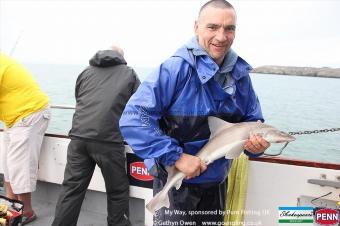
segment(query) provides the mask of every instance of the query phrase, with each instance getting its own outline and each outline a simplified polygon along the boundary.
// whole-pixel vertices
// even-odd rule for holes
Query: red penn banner
[[[337,210],[326,208],[318,210],[315,213],[315,222],[320,225],[338,225],[339,221],[339,213]]]
[[[129,169],[130,167],[130,175],[134,178],[138,180],[145,181],[152,181],[153,179],[153,178],[148,172],[146,167],[143,162],[133,162],[132,164],[131,162]]]

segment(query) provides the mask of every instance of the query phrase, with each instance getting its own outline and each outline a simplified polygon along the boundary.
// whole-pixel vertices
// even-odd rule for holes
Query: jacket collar
[[[199,45],[198,40],[196,35],[191,40],[178,50],[176,52],[174,55],[182,58],[189,63],[192,67],[196,68],[197,73],[200,80],[202,84],[203,84],[210,80],[217,72],[222,73],[226,73],[231,72],[232,76],[235,80],[239,80],[242,77],[248,75],[249,71],[252,69],[250,65],[240,57],[231,49],[228,52],[221,68],[217,65],[204,49]]]

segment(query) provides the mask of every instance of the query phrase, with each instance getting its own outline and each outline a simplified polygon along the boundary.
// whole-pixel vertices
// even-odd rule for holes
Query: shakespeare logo
[[[279,207],[279,223],[292,223],[294,224],[301,223],[304,225],[312,225],[314,221],[313,216],[313,208],[311,207]]]

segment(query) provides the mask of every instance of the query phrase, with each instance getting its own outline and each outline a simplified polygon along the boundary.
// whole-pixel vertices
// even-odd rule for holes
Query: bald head
[[[224,0],[210,0],[201,7],[199,13],[198,18],[200,18],[202,13],[206,8],[211,6],[212,7],[221,9],[225,9],[229,8],[234,9],[234,8],[228,1]]]
[[[115,51],[122,55],[123,57],[124,55],[124,51],[119,47],[115,45],[112,45],[111,48],[111,50]]]

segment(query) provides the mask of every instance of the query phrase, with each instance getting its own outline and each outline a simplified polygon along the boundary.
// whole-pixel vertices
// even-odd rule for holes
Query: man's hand
[[[250,152],[254,154],[256,154],[263,153],[270,145],[270,143],[268,142],[260,136],[256,135],[250,135],[250,137],[245,144],[244,149],[245,149]]]
[[[190,179],[194,177],[198,176],[202,173],[207,169],[207,165],[199,158],[195,156],[184,153],[182,153],[182,154],[178,160],[176,161],[175,166],[178,170],[182,172],[186,175],[186,179]]]

